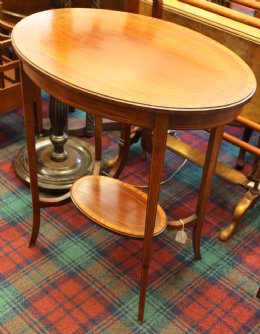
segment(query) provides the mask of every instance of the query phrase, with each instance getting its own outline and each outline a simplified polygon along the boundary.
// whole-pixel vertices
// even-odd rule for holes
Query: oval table
[[[70,105],[94,114],[99,125],[101,117],[146,128],[153,129],[153,147],[149,180],[149,189],[145,207],[146,215],[143,224],[144,249],[141,276],[138,321],[143,321],[145,301],[154,227],[157,214],[161,175],[168,129],[210,129],[210,135],[196,211],[191,217],[185,218],[183,223],[193,223],[193,246],[196,259],[200,258],[199,244],[203,221],[222,136],[224,125],[234,119],[241,111],[242,106],[252,97],[256,88],[255,78],[249,67],[236,55],[224,46],[201,34],[175,24],[146,16],[99,9],[73,9],[69,8],[42,12],[29,16],[16,25],[12,34],[13,46],[22,64],[22,74],[25,124],[32,197],[33,215],[33,224],[30,245],[35,245],[40,225],[40,207],[58,204],[40,196],[37,180],[37,159],[35,151],[34,115],[33,100],[34,95],[41,88],[53,96]],[[124,209],[127,198],[127,187],[123,187],[119,181],[111,179],[111,187],[119,187],[124,194],[124,201],[120,202],[120,196],[113,202],[115,206]],[[96,161],[101,160],[100,142],[97,140]],[[75,200],[77,187],[73,187],[71,195]],[[93,198],[103,200],[96,190]],[[103,218],[93,214],[97,223]],[[69,197],[63,196],[61,203],[66,202]],[[122,216],[127,216],[130,212],[123,212]],[[95,137],[100,138],[100,129]],[[101,184],[104,177],[100,177]]]

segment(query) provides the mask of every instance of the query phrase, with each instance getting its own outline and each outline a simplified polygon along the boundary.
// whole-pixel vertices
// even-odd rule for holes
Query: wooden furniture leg
[[[258,161],[256,167],[255,178],[254,187],[246,192],[242,199],[241,200],[237,205],[234,212],[233,218],[230,224],[221,231],[219,235],[219,239],[222,241],[227,241],[235,232],[243,216],[254,203],[257,198],[259,198],[260,194],[259,183],[260,185],[260,160],[258,156]]]
[[[22,89],[24,102],[24,118],[26,141],[28,156],[33,157],[28,160],[29,168],[30,186],[32,197],[32,208],[33,214],[31,235],[29,243],[29,247],[35,246],[36,241],[38,236],[40,225],[40,208],[54,206],[58,206],[70,202],[70,193],[68,192],[60,196],[54,197],[45,197],[40,193],[38,184],[37,171],[37,164],[38,166],[37,156],[35,148],[36,143],[35,138],[35,131],[37,128],[37,115],[35,112],[35,107],[39,102],[37,98],[36,102],[34,99],[40,95],[40,90],[30,79],[21,68]]]
[[[193,247],[196,260],[201,258],[200,251],[200,243],[201,233],[203,222],[210,193],[211,186],[217,163],[217,160],[224,130],[224,125],[210,130],[210,136],[206,155],[205,160],[201,182],[199,195],[196,212],[197,216],[197,221],[193,228]]]
[[[25,131],[28,155],[31,157],[28,159],[30,175],[30,185],[32,197],[32,203],[33,217],[31,237],[29,243],[29,247],[34,246],[39,232],[40,222],[40,205],[39,192],[37,180],[37,160],[35,148],[35,137],[34,128],[36,121],[35,119],[34,106],[32,102],[32,96],[33,92],[38,89],[32,82],[22,70],[22,87],[24,102],[24,109],[26,112],[24,113],[25,125]]]
[[[254,181],[252,182],[259,181],[259,176],[258,172],[260,156],[260,152],[257,156],[256,154],[253,164],[253,167],[251,173],[247,176],[249,180]],[[260,133],[259,131],[258,144],[258,149],[260,149]],[[258,177],[256,176],[258,175]]]
[[[130,143],[130,136],[131,126],[127,124],[122,124],[121,126],[121,130],[119,146],[119,154],[120,155],[116,156],[115,160],[111,161],[112,168],[109,173],[109,177],[110,176],[114,178],[118,178],[124,167],[127,161],[128,155],[129,155]]]
[[[237,205],[234,212],[233,218],[230,224],[221,231],[219,235],[219,239],[222,241],[226,241],[231,238],[231,237],[235,232],[239,223],[240,222],[242,217],[248,210],[251,207],[255,200],[259,195],[255,194],[253,194],[251,190],[247,191],[242,199]]]
[[[102,118],[97,116],[95,116],[95,124],[94,122],[95,130],[95,162],[93,170],[93,174],[95,175],[99,175],[101,173],[102,167]]]
[[[144,248],[142,266],[141,274],[140,293],[139,303],[138,318],[138,322],[143,322],[144,310],[146,294],[148,279],[149,265],[151,256],[151,252],[154,227],[160,188],[160,184],[166,144],[168,123],[168,119],[162,115],[157,114],[154,132],[153,146],[149,180],[149,188],[146,212],[145,232],[144,241]]]
[[[243,169],[245,162],[245,157],[246,151],[244,149],[240,148],[238,157],[236,163],[236,168],[240,170]],[[248,142],[253,132],[253,129],[249,128],[246,127],[244,130],[242,140],[246,142]]]

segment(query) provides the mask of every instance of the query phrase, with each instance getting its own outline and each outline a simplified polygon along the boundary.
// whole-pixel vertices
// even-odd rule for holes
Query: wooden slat
[[[176,153],[191,161],[201,167],[205,166],[204,165],[205,157],[205,153],[200,151],[193,147],[187,144],[182,141],[177,139],[170,135],[168,135],[167,140],[167,148]],[[246,176],[240,172],[234,169],[227,166],[220,162],[218,162],[216,168],[216,175],[226,180],[235,184],[239,184],[247,187],[248,181]]]
[[[237,121],[246,126],[246,127],[250,127],[258,131],[260,131],[260,124],[248,119],[247,118],[242,116],[238,116],[236,119],[236,121]]]
[[[0,65],[0,72],[2,73],[13,69],[18,68],[20,64],[19,60],[13,60],[15,61],[11,61],[7,63],[5,63],[2,65]]]
[[[22,106],[22,99],[21,84],[17,83],[9,87],[2,89],[0,89],[0,102],[1,100],[0,107],[0,114],[3,114],[17,108],[21,108]]]
[[[223,135],[223,139],[233,144],[234,145],[239,147],[257,156],[260,156],[260,149],[250,144],[227,133],[224,133]]]
[[[235,3],[251,8],[259,11],[260,9],[260,3],[258,1],[252,0],[233,0],[230,2]]]
[[[196,0],[178,0],[181,2],[200,8],[208,11],[234,20],[256,28],[260,29],[260,21],[258,18],[252,17],[246,14],[238,12],[222,6],[212,3],[206,1]]]

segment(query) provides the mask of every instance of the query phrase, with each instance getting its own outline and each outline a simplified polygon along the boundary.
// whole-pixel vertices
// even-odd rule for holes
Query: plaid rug
[[[137,323],[142,241],[134,240],[113,234],[101,228],[81,214],[72,203],[59,207],[42,209],[41,229],[35,248],[27,248],[31,227],[32,217],[30,189],[16,177],[13,162],[18,152],[24,145],[24,133],[22,112],[16,111],[0,117],[0,168],[1,178],[0,201],[0,334],[53,333],[57,334],[106,333],[120,334],[135,333],[152,333],[172,334],[195,333],[228,334],[259,333],[259,299],[255,298],[259,285],[259,220],[260,205],[259,201],[247,212],[234,236],[226,243],[219,241],[218,234],[232,219],[234,208],[246,191],[215,176],[210,202],[205,221],[201,243],[202,260],[195,262],[191,242],[191,230],[187,229],[188,241],[185,245],[175,242],[176,231],[168,230],[154,239],[145,312],[145,322],[141,325]],[[200,183],[201,169],[188,161],[174,176],[184,159],[167,150],[165,160],[161,190],[160,203],[170,218],[183,218],[192,213],[195,207]],[[120,178],[146,191],[149,169],[149,155],[147,161],[140,160],[140,143],[132,145],[128,165]],[[178,136],[202,149],[206,146],[207,133],[201,131],[185,132],[179,131]],[[106,132],[103,136],[104,157],[116,155],[119,134]],[[234,166],[238,150],[228,143],[223,143],[220,159]],[[248,172],[253,157],[248,155],[245,173]]]

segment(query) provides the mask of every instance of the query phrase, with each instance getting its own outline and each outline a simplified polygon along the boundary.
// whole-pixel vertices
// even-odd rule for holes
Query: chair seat
[[[113,232],[135,238],[143,238],[145,226],[146,208],[147,195],[133,186],[116,179],[111,178],[104,176],[94,175],[90,175],[81,178],[74,183],[71,190],[71,197],[75,205],[88,217],[101,226]],[[167,225],[167,219],[164,211],[158,204],[157,214],[154,231],[153,235],[158,235],[164,231]]]

